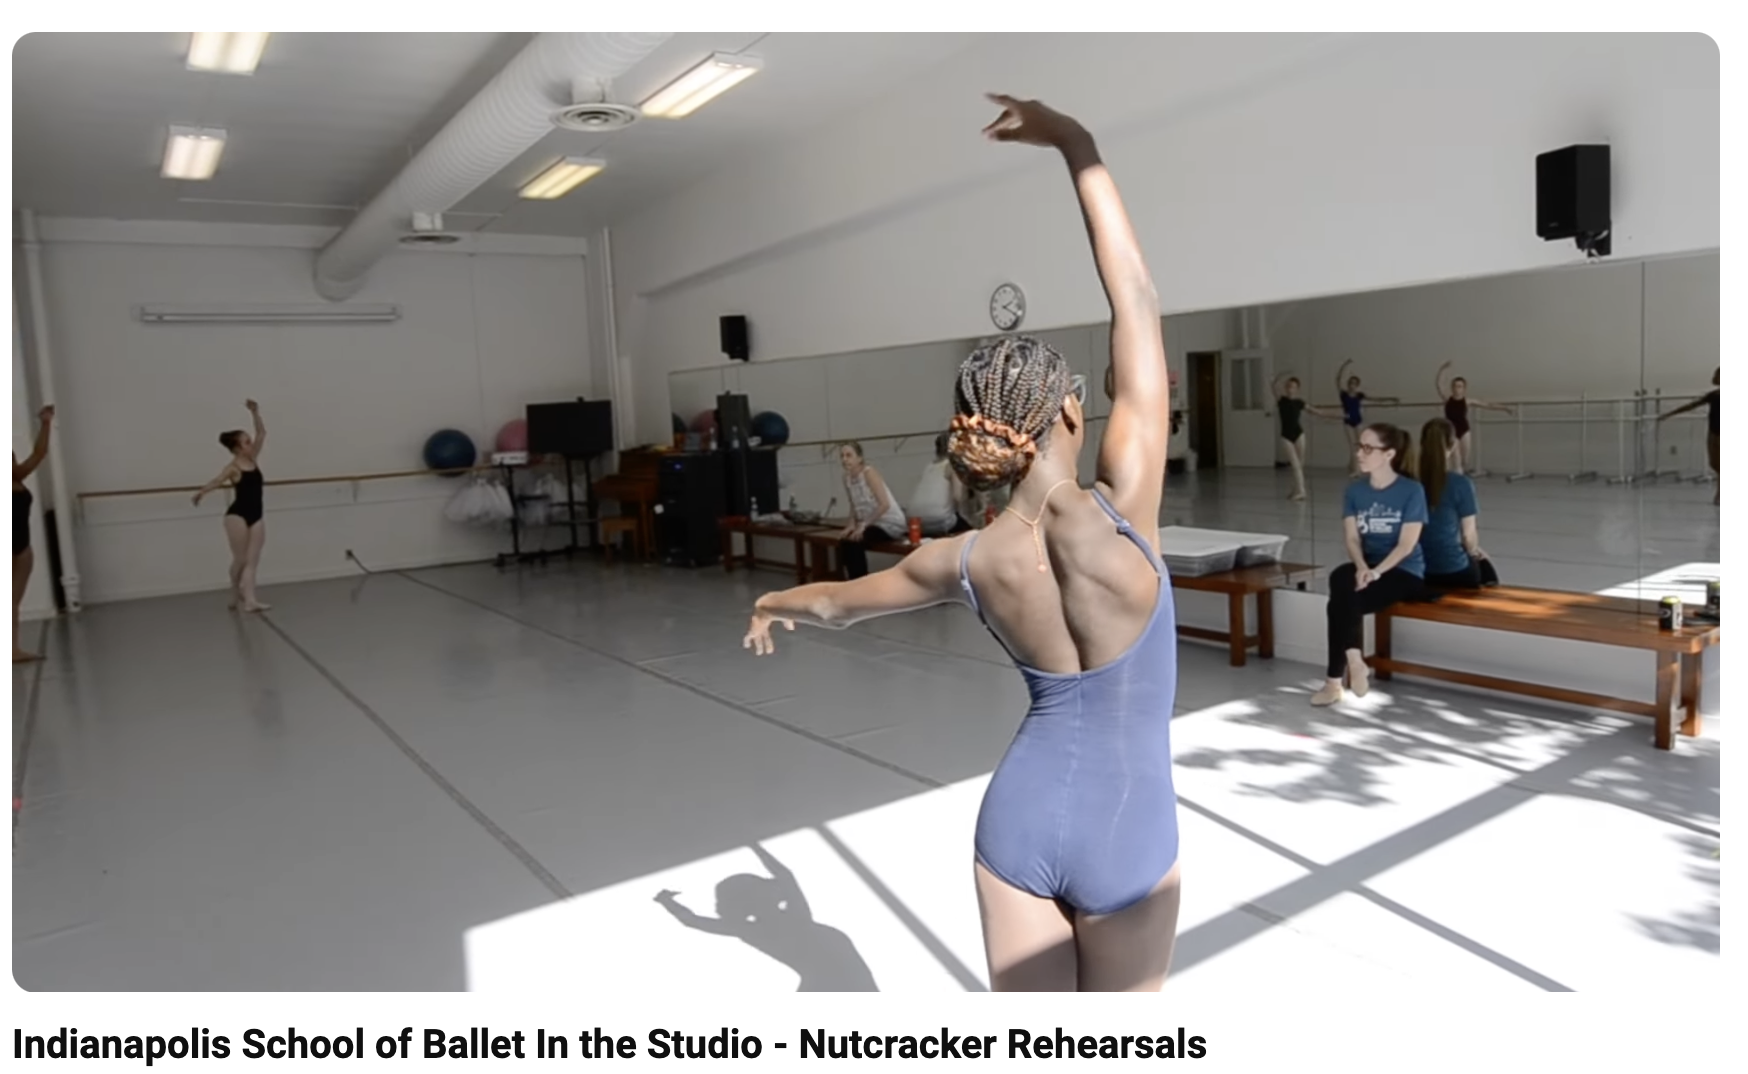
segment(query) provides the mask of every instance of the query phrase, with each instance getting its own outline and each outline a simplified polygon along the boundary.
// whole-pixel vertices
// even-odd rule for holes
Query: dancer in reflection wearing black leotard
[[[1467,380],[1460,376],[1450,379],[1448,392],[1442,379],[1452,363],[1446,362],[1435,372],[1435,388],[1443,402],[1445,419],[1451,423],[1457,438],[1457,465],[1453,472],[1467,475],[1474,473],[1474,453],[1469,412],[1471,408],[1491,410],[1509,414],[1514,413],[1511,407],[1484,402],[1469,395]]]
[[[197,507],[204,497],[222,487],[231,486],[234,499],[222,519],[233,558],[230,567],[231,608],[255,613],[269,609],[256,598],[256,577],[266,534],[264,521],[263,478],[258,463],[266,433],[257,402],[249,400],[245,402],[253,418],[254,436],[242,430],[226,431],[219,436],[219,442],[233,455],[220,474],[195,494],[193,501]]]

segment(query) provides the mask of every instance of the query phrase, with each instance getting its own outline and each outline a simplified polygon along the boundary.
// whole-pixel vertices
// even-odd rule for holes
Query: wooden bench
[[[1228,628],[1225,632],[1179,624],[1177,629],[1180,636],[1226,643],[1229,647],[1231,667],[1245,667],[1249,648],[1256,648],[1261,659],[1272,659],[1274,655],[1274,626],[1272,594],[1275,589],[1296,586],[1302,590],[1315,574],[1315,567],[1306,564],[1278,563],[1242,568],[1200,576],[1171,575],[1173,588],[1220,593],[1228,596]],[[1257,608],[1257,633],[1249,634],[1246,629],[1245,598],[1255,596]]]
[[[801,524],[780,520],[754,520],[744,517],[729,517],[718,520],[724,570],[732,573],[739,564],[751,569],[762,566],[794,570],[798,585],[837,577],[833,557],[842,527],[823,524]],[[793,542],[793,560],[789,562],[757,558],[754,540],[757,536]],[[744,538],[745,555],[736,554],[734,538],[737,533]]]
[[[1517,587],[1501,587],[1481,591],[1447,593],[1438,602],[1397,604],[1375,616],[1375,654],[1370,660],[1378,679],[1387,680],[1398,673],[1605,710],[1649,716],[1655,721],[1655,742],[1657,749],[1673,749],[1678,708],[1686,710],[1679,729],[1687,737],[1700,734],[1699,696],[1705,650],[1719,644],[1720,626],[1687,621],[1680,631],[1661,630],[1654,602]],[[1392,623],[1399,618],[1586,642],[1647,651],[1654,655],[1655,701],[1650,703],[1398,660],[1392,657]]]

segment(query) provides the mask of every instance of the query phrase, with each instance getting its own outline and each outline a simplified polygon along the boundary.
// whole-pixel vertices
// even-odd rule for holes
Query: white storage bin
[[[1159,541],[1161,557],[1170,572],[1183,577],[1196,577],[1234,569],[1241,543],[1209,531],[1188,530],[1180,527],[1169,527],[1159,530]]]
[[[1236,567],[1256,566],[1280,562],[1289,538],[1285,535],[1208,530],[1176,526],[1160,528],[1159,533],[1163,548],[1169,534],[1174,542],[1236,543],[1238,547],[1234,563]]]

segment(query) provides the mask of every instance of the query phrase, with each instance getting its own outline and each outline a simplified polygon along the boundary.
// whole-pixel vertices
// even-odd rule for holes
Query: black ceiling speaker
[[[742,315],[729,315],[720,317],[720,332],[722,352],[731,359],[744,362],[750,360],[750,350],[749,333],[747,318]]]
[[[1537,195],[1537,235],[1544,240],[1572,239],[1590,258],[1611,254],[1610,149],[1609,145],[1575,145],[1541,154],[1536,159]]]

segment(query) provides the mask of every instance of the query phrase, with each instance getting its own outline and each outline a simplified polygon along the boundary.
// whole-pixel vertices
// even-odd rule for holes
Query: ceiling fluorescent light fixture
[[[756,57],[721,53],[715,53],[646,100],[641,107],[645,115],[666,118],[680,118],[686,116],[762,69],[763,61]]]
[[[558,161],[520,189],[520,197],[525,199],[550,200],[561,198],[581,184],[604,170],[604,161],[574,157],[567,157]]]
[[[392,304],[322,305],[271,305],[249,306],[207,305],[183,306],[145,305],[137,308],[139,320],[148,324],[269,324],[322,323],[380,323],[397,321],[400,315],[399,307]]]
[[[198,33],[192,33],[186,65],[191,70],[243,75],[254,74],[271,34],[265,32],[225,33]]]
[[[163,177],[172,179],[202,181],[210,179],[215,174],[226,143],[226,133],[223,129],[171,126],[169,132],[161,173]]]

